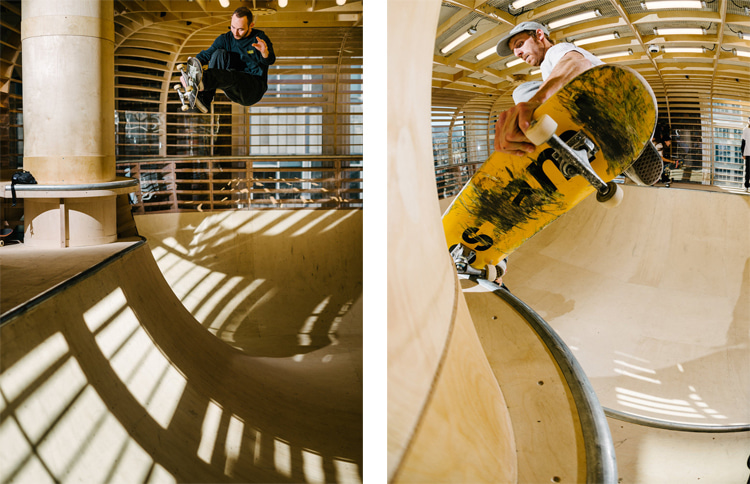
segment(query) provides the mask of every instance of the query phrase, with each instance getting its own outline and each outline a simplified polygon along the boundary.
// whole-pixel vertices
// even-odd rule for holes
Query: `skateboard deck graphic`
[[[448,248],[455,254],[456,247],[462,247],[467,256],[466,260],[475,270],[496,264],[511,253],[524,242],[597,190],[585,176],[564,174],[565,167],[550,140],[538,146],[533,153],[521,157],[498,152],[493,153],[465,186],[442,217]],[[558,124],[554,132],[563,141],[579,150],[581,134],[590,141],[582,143],[589,151],[583,152],[600,181],[609,182],[632,165],[651,139],[656,123],[656,102],[652,90],[641,76],[630,68],[604,65],[587,70],[566,84],[535,111],[534,119],[548,115]]]

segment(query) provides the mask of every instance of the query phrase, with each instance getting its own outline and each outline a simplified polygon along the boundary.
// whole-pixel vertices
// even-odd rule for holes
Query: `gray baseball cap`
[[[500,39],[497,44],[497,52],[500,57],[507,57],[513,53],[508,44],[509,40],[514,36],[519,33],[527,31],[535,31],[540,28],[547,35],[549,35],[549,30],[543,25],[537,22],[527,21],[517,25],[507,34]]]

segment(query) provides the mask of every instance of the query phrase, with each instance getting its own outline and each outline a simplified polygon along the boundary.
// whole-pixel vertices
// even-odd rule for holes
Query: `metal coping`
[[[705,425],[675,422],[641,416],[630,413],[604,407],[604,411],[607,417],[618,420],[647,427],[673,431],[704,433],[721,433],[744,432],[750,431],[750,424],[720,425]]]
[[[491,282],[473,277],[471,279],[493,292],[506,302],[526,320],[548,349],[562,373],[574,398],[584,437],[583,441],[586,454],[586,482],[590,484],[614,484],[618,482],[617,466],[614,445],[605,413],[591,384],[584,371],[571,351],[558,334],[532,309],[514,295]]]

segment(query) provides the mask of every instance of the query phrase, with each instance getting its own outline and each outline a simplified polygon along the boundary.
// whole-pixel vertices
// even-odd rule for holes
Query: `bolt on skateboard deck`
[[[188,57],[187,65],[178,63],[177,68],[181,73],[181,83],[173,85],[178,94],[181,102],[181,110],[184,111],[195,108],[196,98],[202,78],[203,69],[199,60],[193,57]]]
[[[599,200],[614,206],[622,199],[622,189],[612,180],[632,166],[650,142],[656,125],[657,107],[654,94],[647,82],[635,71],[626,67],[604,65],[589,69],[572,80],[536,109],[532,126],[525,135],[537,146],[535,151],[522,157],[498,152],[493,153],[460,192],[442,218],[447,244],[459,272],[494,280],[494,267],[523,243],[595,191]]]

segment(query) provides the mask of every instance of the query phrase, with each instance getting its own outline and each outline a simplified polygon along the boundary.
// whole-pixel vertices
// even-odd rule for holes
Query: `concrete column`
[[[59,185],[93,184],[115,180],[114,105],[114,28],[112,0],[22,0],[22,31],[24,118],[24,168],[32,173],[40,184]],[[26,243],[32,245],[60,245],[60,233],[64,233],[67,240],[64,245],[95,245],[116,240],[116,206],[114,197],[98,197],[92,192],[93,197],[61,200],[25,199]]]

